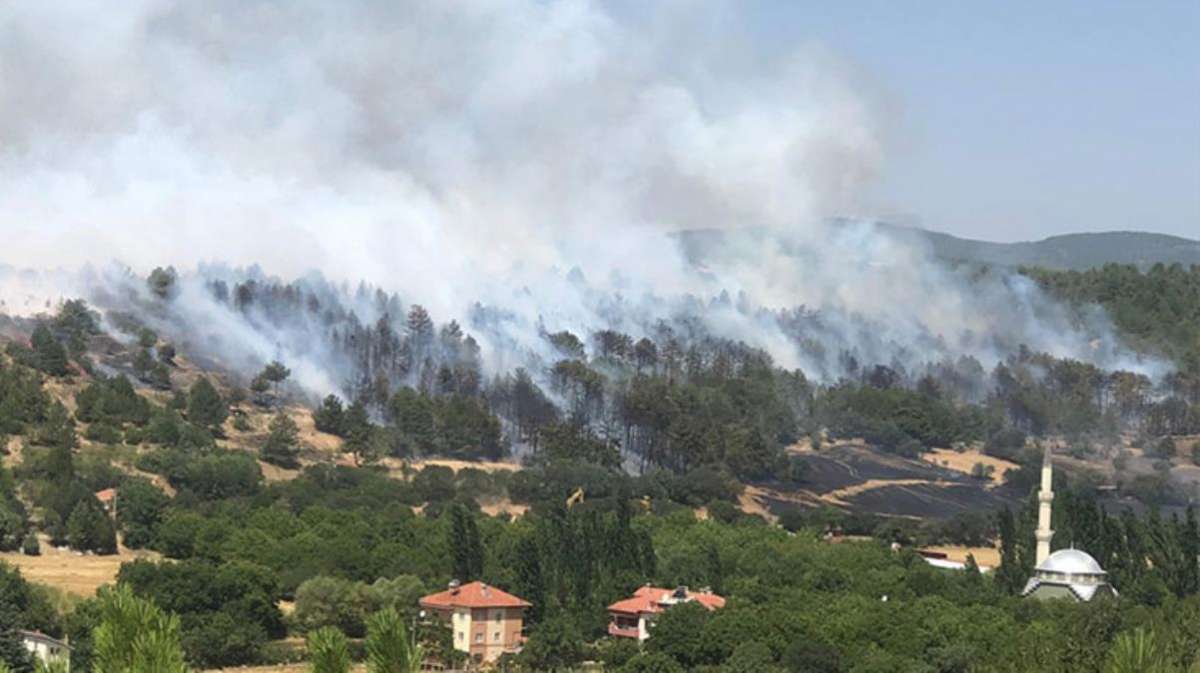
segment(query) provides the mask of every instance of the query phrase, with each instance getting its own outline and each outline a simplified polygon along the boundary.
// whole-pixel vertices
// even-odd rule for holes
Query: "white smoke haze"
[[[830,227],[828,217],[858,210],[861,188],[883,169],[886,142],[875,96],[850,67],[821,45],[800,43],[790,53],[765,48],[736,28],[738,3],[668,2],[628,14],[591,0],[276,2],[245,0],[190,3],[143,0],[114,3],[18,0],[0,5],[0,260],[14,269],[68,269],[33,276],[0,272],[0,310],[22,313],[46,308],[36,286],[48,278],[49,295],[131,300],[132,276],[109,266],[114,260],[138,275],[171,263],[183,272],[179,294],[158,329],[188,337],[192,346],[237,361],[286,357],[304,388],[321,393],[339,388],[336,359],[297,325],[270,331],[213,300],[203,280],[246,276],[229,268],[253,267],[289,279],[315,272],[336,283],[369,283],[469,326],[476,302],[511,315],[503,324],[473,331],[492,369],[511,367],[545,347],[540,331],[613,329],[646,335],[658,319],[694,310],[710,332],[767,349],[779,363],[827,380],[841,374],[835,353],[854,349],[864,362],[929,361],[969,354],[989,365],[1020,343],[1053,354],[1146,371],[1161,365],[1136,361],[1122,350],[1102,314],[1082,328],[1024,279],[1000,275],[976,284],[934,262],[927,251],[889,238],[868,223]],[[727,230],[758,227],[768,235],[724,237],[697,260],[683,254],[671,232],[686,229]],[[802,305],[821,312],[806,337],[820,342],[828,357],[818,357],[782,329],[774,311]],[[733,301],[709,303],[724,291]]]

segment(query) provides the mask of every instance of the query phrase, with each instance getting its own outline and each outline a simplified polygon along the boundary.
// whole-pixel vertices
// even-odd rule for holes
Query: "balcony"
[[[639,630],[637,626],[621,626],[615,623],[610,623],[608,626],[608,632],[610,636],[632,638],[637,639],[640,635]]]

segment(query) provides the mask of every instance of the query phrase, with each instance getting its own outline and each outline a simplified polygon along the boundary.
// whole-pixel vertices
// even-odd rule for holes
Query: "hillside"
[[[871,226],[897,240],[907,242],[930,251],[934,257],[949,262],[963,262],[1010,267],[1035,266],[1053,269],[1082,270],[1113,263],[1134,265],[1144,269],[1159,263],[1168,265],[1177,263],[1186,266],[1200,264],[1200,241],[1174,236],[1145,232],[1104,232],[1060,235],[1036,241],[1001,243],[964,238],[934,231],[874,221]],[[734,231],[694,230],[680,232],[677,237],[692,260],[702,264],[710,251],[736,245],[739,240],[756,240],[767,235],[763,230],[748,228]],[[834,220],[833,228],[852,226],[848,220]]]
[[[1187,543],[1200,476],[1200,416],[1190,378],[1173,379],[1176,392],[1160,399],[1146,377],[1024,349],[987,371],[977,362],[846,364],[852,375],[827,384],[779,366],[763,351],[707,334],[660,334],[638,339],[615,331],[541,334],[560,359],[488,377],[470,337],[455,322],[440,327],[416,304],[396,331],[382,321],[342,342],[374,368],[358,391],[315,399],[284,361],[235,365],[213,352],[195,358],[185,331],[167,321],[171,291],[123,313],[69,300],[40,316],[5,320],[0,335],[0,574],[33,587],[19,624],[70,637],[85,662],[98,586],[115,582],[181,616],[181,651],[199,669],[269,663],[304,656],[302,636],[325,625],[361,638],[368,615],[393,607],[417,624],[416,599],[456,578],[477,578],[530,600],[528,670],[548,671],[565,645],[567,661],[624,656],[608,651],[606,606],[644,585],[708,587],[733,599],[729,612],[749,624],[777,618],[738,607],[768,605],[781,614],[828,602],[841,620],[860,610],[836,602],[857,590],[877,613],[879,592],[895,597],[892,619],[908,620],[915,597],[944,596],[966,621],[976,605],[1011,600],[1031,571],[1032,519],[1028,497],[1044,445],[1057,455],[1063,538],[1094,550],[1121,588],[1153,605],[1196,593],[1175,549]],[[236,313],[251,322],[299,301],[319,315],[319,299],[260,284],[254,295],[235,285]],[[995,578],[936,574],[905,548],[924,548],[987,565]],[[419,634],[439,661],[455,661],[446,628],[422,622]],[[857,661],[859,644],[822,632],[847,661]],[[109,519],[100,498],[115,488],[118,517]],[[430,353],[416,369],[394,354]],[[716,663],[733,659],[733,646],[707,656]],[[1144,510],[1184,516],[1136,518]],[[1149,558],[1152,570],[1119,560]],[[916,662],[930,653],[897,649]]]
[[[1144,269],[1159,263],[1168,265],[1177,263],[1186,266],[1200,263],[1200,241],[1167,235],[1143,232],[1110,232],[1071,234],[1051,237],[1037,241],[1009,243],[999,243],[961,238],[939,232],[891,227],[895,231],[921,239],[931,245],[935,255],[942,259],[1007,266],[1036,266],[1057,269],[1081,270],[1114,263],[1134,265]]]

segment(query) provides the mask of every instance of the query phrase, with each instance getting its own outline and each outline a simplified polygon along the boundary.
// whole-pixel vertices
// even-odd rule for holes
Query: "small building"
[[[1021,595],[1038,599],[1065,598],[1078,602],[1088,602],[1098,598],[1114,598],[1117,594],[1108,581],[1107,574],[1095,559],[1085,552],[1074,549],[1062,549],[1051,554],[1035,568],[1034,576],[1030,578]]]
[[[502,654],[519,652],[524,641],[523,628],[524,611],[532,606],[528,601],[478,581],[460,585],[456,580],[444,591],[420,598],[419,605],[448,622],[452,629],[455,649],[465,653],[476,663],[495,662]]]
[[[26,650],[37,659],[47,664],[58,661],[62,661],[69,665],[71,648],[66,642],[37,631],[18,631]]]
[[[647,586],[638,589],[632,597],[614,603],[608,607],[611,619],[608,629],[609,636],[634,638],[641,642],[649,638],[651,629],[658,615],[672,606],[695,601],[710,611],[724,607],[726,600],[706,589],[695,592],[690,591],[686,586],[670,589]]]
[[[116,516],[117,497],[118,493],[116,488],[108,488],[94,493],[95,497],[109,516],[115,519]]]

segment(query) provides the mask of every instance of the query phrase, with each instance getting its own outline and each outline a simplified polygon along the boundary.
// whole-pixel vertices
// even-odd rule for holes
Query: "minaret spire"
[[[1051,542],[1054,532],[1051,528],[1051,504],[1054,497],[1052,489],[1052,452],[1048,444],[1044,451],[1040,490],[1038,497],[1039,502],[1038,521],[1038,526],[1035,534],[1037,543],[1036,552],[1036,565],[1040,566],[1049,556]]]

